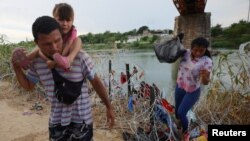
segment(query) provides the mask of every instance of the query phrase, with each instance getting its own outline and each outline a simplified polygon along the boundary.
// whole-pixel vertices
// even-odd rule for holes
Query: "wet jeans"
[[[190,93],[185,91],[185,90],[178,87],[178,85],[176,85],[175,92],[175,112],[176,118],[180,119],[182,125],[183,131],[183,132],[187,131],[188,127],[188,122],[187,113],[194,105],[198,100],[201,92],[200,88],[199,88],[193,92]]]

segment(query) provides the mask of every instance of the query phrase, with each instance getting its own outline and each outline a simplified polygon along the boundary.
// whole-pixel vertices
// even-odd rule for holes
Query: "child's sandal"
[[[30,67],[31,62],[28,58],[24,51],[26,51],[22,48],[16,48],[13,52],[13,58],[14,62],[18,63],[20,67],[21,67],[26,70]]]

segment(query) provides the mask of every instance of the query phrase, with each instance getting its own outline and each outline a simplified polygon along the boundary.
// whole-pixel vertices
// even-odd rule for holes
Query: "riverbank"
[[[12,86],[9,82],[0,81],[0,92],[1,90],[0,99],[0,136],[0,140],[9,141],[44,141],[48,140],[48,127],[49,107],[49,103],[42,97],[40,97],[34,93],[28,93],[30,92],[23,93],[16,89],[14,90]],[[93,107],[94,123],[94,141],[122,141],[121,134],[118,130],[114,129],[110,130],[105,126],[105,113],[101,113],[101,112],[97,110],[104,106],[103,105],[96,105]],[[39,106],[35,104],[39,102]]]

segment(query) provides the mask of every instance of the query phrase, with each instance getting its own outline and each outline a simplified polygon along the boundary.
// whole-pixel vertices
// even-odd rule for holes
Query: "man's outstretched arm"
[[[113,109],[113,108],[108,98],[108,95],[106,90],[102,82],[98,76],[96,74],[94,78],[95,79],[90,80],[90,82],[95,90],[96,92],[104,103],[107,109],[107,121],[109,124],[109,126],[111,129],[114,125],[115,121],[115,115]]]

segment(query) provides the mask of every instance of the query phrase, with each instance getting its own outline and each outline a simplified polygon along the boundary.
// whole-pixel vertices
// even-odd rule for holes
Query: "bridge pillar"
[[[184,37],[183,44],[185,48],[190,48],[191,42],[194,38],[201,36],[204,37],[210,41],[211,36],[210,25],[211,27],[211,23],[210,16],[211,18],[211,13],[197,13],[195,14],[181,15],[175,18],[174,35],[178,35],[177,34],[182,32],[184,33]]]

